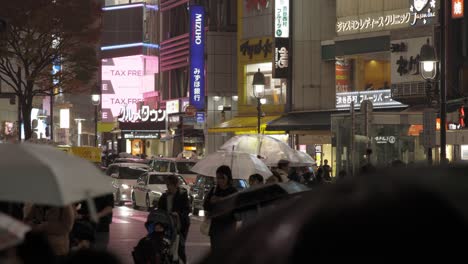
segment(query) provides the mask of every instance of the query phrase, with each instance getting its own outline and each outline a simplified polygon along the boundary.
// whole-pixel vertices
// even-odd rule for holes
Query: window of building
[[[336,92],[340,93],[362,91],[383,90],[390,89],[391,77],[390,52],[382,52],[379,53],[362,54],[342,57],[337,58],[335,66],[336,80]]]
[[[259,70],[264,74],[265,78],[265,94],[266,104],[275,104],[273,105],[285,104],[286,100],[286,80],[280,79],[272,79],[272,65],[271,61],[266,63],[250,64],[245,66],[246,80],[245,87],[246,85],[246,104],[256,104],[256,100],[253,95],[253,88],[252,83],[254,74]]]

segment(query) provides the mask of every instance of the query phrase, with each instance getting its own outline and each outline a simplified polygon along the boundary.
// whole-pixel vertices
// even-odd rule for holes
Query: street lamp
[[[421,76],[426,80],[434,80],[437,76],[438,61],[434,47],[430,45],[429,40],[430,39],[427,39],[427,43],[425,44],[421,47],[420,56]]]
[[[98,108],[100,104],[101,96],[99,93],[93,93],[91,96],[91,101],[95,108],[94,110],[95,136],[95,147],[99,146],[98,145]]]
[[[262,102],[261,104],[262,99],[265,95],[265,77],[263,73],[258,68],[258,72],[255,73],[253,77],[253,83],[252,81],[253,89],[253,96],[256,98],[257,102],[257,131],[259,135],[260,133],[260,126],[261,112],[261,108]]]
[[[422,46],[420,52],[420,60],[421,76],[429,83],[437,79],[438,63],[437,55],[434,47],[429,43],[429,39],[427,39],[427,43]],[[445,86],[442,82],[439,86],[440,88],[440,119],[441,123],[440,130],[440,137],[441,159],[440,159],[442,163],[446,162],[446,129],[445,125],[446,121],[446,97]],[[430,148],[429,150],[428,156],[430,164],[432,159],[432,153]]]

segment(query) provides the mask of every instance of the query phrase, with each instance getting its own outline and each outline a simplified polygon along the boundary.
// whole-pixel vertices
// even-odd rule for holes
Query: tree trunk
[[[22,114],[22,118],[24,129],[24,133],[25,139],[26,141],[31,138],[32,134],[31,116],[32,106],[32,98],[25,98],[19,102],[23,105],[21,105]]]

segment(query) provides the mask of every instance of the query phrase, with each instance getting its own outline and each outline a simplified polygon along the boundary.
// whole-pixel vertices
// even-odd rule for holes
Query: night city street
[[[119,257],[122,263],[132,263],[133,261],[131,254],[133,247],[137,245],[138,241],[148,233],[144,227],[144,222],[146,222],[148,213],[144,210],[135,210],[131,208],[130,204],[125,205],[127,206],[115,207],[113,211],[113,222],[111,225],[110,234],[110,241],[108,249]],[[191,217],[191,224],[188,239],[186,243],[186,249],[189,263],[195,263],[209,251],[209,237],[202,235],[199,231],[199,227],[202,220],[200,217]]]
[[[465,258],[468,241],[468,19],[466,0],[19,0],[3,0],[0,7],[0,264],[294,264],[343,261],[359,264],[367,257],[378,263],[395,255],[400,263],[414,255],[420,263],[438,253]]]

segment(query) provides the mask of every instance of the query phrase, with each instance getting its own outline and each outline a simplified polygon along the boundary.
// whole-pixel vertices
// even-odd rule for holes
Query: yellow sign
[[[101,162],[101,151],[99,148],[95,147],[88,147],[84,146],[86,147],[59,147],[59,150],[60,149],[74,155],[90,161],[96,163]]]
[[[272,39],[269,37],[262,38],[258,38],[241,40],[239,43],[239,48],[238,52],[240,61],[244,63],[249,63],[261,61],[272,61],[273,45]]]

